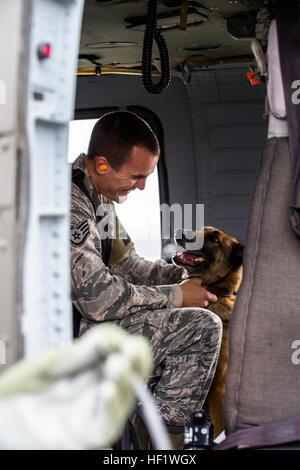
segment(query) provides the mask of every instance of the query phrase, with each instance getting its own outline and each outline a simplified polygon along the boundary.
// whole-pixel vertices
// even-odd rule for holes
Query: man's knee
[[[198,308],[196,309],[190,309],[189,315],[189,319],[190,323],[189,330],[191,334],[194,341],[192,341],[193,345],[191,350],[200,349],[202,353],[209,351],[214,354],[218,354],[221,345],[222,335],[223,329],[222,322],[219,316],[209,310],[202,308]]]
[[[180,309],[182,314],[185,318],[184,322],[185,322],[191,325],[194,324],[197,329],[205,329],[209,331],[214,330],[217,334],[222,335],[222,322],[219,316],[213,312],[204,308],[186,308]]]
[[[205,315],[205,320],[203,326],[203,334],[208,338],[212,348],[216,348],[218,351],[221,345],[223,329],[222,321],[218,315],[211,311],[206,309],[201,309]]]
[[[222,334],[222,328],[223,328],[221,319],[218,315],[211,311],[203,308],[204,309],[198,309],[201,310],[205,313],[206,317],[207,328],[209,328],[217,331],[221,333],[219,334]]]
[[[222,335],[222,323],[219,317],[214,313],[208,310],[199,308],[185,308],[181,309],[177,309],[172,311],[167,324],[168,337],[170,341],[169,352],[186,354],[188,352],[192,354],[195,353],[213,351],[218,351],[221,343]]]

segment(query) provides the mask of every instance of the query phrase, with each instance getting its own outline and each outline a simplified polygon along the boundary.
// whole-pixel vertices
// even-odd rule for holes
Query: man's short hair
[[[158,156],[160,151],[158,140],[148,124],[134,113],[127,111],[116,111],[105,114],[98,120],[93,129],[90,140],[87,154],[88,158],[92,159],[96,156],[105,156],[112,168],[116,170],[120,169],[130,158],[133,147],[136,146],[142,147],[150,151],[153,155]]]

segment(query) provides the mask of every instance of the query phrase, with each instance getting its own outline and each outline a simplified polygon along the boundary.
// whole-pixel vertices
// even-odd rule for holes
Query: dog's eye
[[[215,243],[219,243],[220,240],[219,237],[218,233],[213,233],[210,238],[211,238],[211,241]]]

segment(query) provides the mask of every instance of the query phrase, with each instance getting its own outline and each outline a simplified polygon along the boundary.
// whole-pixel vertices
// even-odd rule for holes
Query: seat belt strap
[[[296,442],[300,442],[300,415],[289,419],[284,422],[280,422],[270,423],[245,429],[242,429],[231,434],[224,440],[220,444],[216,444],[213,448],[213,450],[220,450],[239,449],[254,448],[274,446],[282,444],[286,444]]]

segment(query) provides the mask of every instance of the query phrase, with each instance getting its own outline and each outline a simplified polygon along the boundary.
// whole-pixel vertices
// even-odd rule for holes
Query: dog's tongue
[[[185,264],[192,265],[193,265],[196,263],[198,263],[204,261],[204,258],[192,253],[186,252],[184,252],[179,255],[179,257],[181,262]]]

